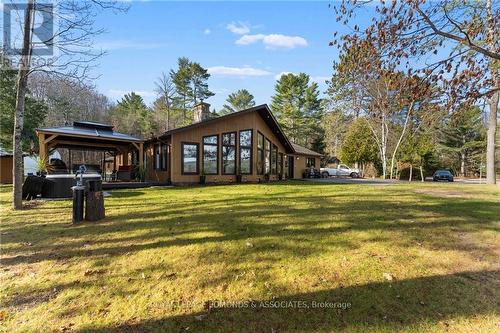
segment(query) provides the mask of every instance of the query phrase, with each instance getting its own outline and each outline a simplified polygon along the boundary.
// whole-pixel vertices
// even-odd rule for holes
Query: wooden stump
[[[90,221],[97,221],[105,218],[105,212],[103,192],[99,191],[97,192],[87,192],[86,198],[85,213],[85,220]]]

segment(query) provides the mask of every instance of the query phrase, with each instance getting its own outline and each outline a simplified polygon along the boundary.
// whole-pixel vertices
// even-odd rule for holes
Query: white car
[[[337,168],[320,168],[320,172],[322,177],[339,176],[348,176],[352,178],[357,178],[361,175],[359,169],[355,168],[350,168],[350,167],[343,164],[339,164]]]

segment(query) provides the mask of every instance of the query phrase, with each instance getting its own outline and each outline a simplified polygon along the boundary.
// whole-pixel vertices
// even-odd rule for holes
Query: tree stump
[[[85,220],[90,221],[97,221],[105,218],[105,212],[103,191],[93,192],[88,191],[86,196],[85,215]]]

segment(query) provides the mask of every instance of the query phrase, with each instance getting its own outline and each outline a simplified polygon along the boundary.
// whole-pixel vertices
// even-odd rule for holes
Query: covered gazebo
[[[118,170],[117,157],[120,157],[120,163],[123,167],[129,165],[133,150],[137,152],[136,160],[140,169],[144,165],[143,150],[143,140],[113,130],[113,126],[99,123],[83,121],[75,121],[72,126],[68,126],[48,128],[42,128],[36,130],[39,142],[39,156],[47,162],[51,151],[60,148],[67,148],[69,151],[68,173],[74,172],[74,167],[71,158],[71,150],[95,151],[99,151],[103,152],[103,157],[108,152],[114,159],[113,167],[114,171]],[[105,173],[104,162],[103,158],[102,172]]]

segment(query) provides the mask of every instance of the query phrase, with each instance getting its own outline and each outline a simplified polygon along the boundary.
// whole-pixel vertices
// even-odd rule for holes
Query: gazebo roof
[[[36,129],[38,133],[55,134],[73,137],[88,138],[100,138],[115,141],[123,141],[131,143],[134,142],[143,142],[143,140],[129,135],[113,131],[113,126],[99,123],[83,121],[75,121],[72,126],[68,126]]]

